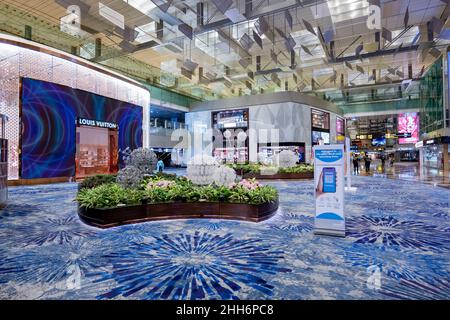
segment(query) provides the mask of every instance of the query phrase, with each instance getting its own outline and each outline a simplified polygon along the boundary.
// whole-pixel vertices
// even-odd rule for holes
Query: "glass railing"
[[[151,118],[150,121],[150,133],[156,135],[171,135],[174,130],[179,129],[187,129],[187,127],[185,123],[174,121],[167,120],[156,118]]]

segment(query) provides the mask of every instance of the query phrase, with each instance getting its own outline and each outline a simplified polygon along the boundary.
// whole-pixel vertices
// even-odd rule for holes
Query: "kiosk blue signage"
[[[341,143],[337,145],[324,145],[314,146],[315,182],[315,233],[339,236],[345,236],[344,198],[344,147]]]
[[[342,158],[343,156],[343,150],[337,149],[332,149],[328,150],[318,150],[316,151],[315,158],[317,158],[321,161],[326,162],[334,162]]]

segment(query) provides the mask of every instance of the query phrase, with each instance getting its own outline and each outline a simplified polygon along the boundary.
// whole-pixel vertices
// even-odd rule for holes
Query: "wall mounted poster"
[[[344,198],[344,145],[322,145],[314,146],[314,151],[315,201],[315,226],[314,233],[338,236],[345,236]]]

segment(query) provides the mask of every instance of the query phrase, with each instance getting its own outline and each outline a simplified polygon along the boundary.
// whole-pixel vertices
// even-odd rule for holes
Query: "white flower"
[[[213,176],[213,180],[217,185],[222,186],[228,186],[232,185],[235,181],[236,179],[236,175],[235,171],[232,168],[225,166],[222,165],[216,168]]]
[[[296,166],[296,163],[298,159],[297,155],[293,151],[287,150],[282,150],[276,157],[276,162],[280,168],[287,168]]]
[[[205,154],[200,154],[202,155],[197,155],[192,158],[188,161],[187,168],[187,178],[195,184],[202,185],[206,185],[210,184],[214,182],[214,174],[217,167],[219,166],[217,162],[214,158],[210,156]]]

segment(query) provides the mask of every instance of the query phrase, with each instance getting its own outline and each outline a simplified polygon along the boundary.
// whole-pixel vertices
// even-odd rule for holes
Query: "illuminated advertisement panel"
[[[336,120],[336,133],[339,135],[345,135],[345,130],[344,119],[337,117]]]
[[[399,138],[398,141],[399,144],[404,144],[415,143],[419,141],[419,117],[418,113],[405,113],[399,114],[398,121],[398,133],[410,133],[412,137],[408,138]]]

